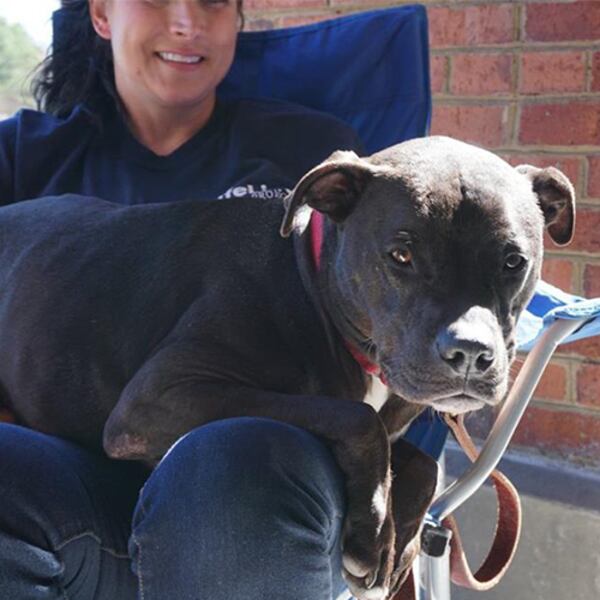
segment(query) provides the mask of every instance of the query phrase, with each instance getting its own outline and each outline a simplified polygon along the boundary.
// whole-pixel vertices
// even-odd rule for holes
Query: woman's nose
[[[204,26],[204,15],[201,4],[195,0],[175,0],[169,3],[169,26],[171,33],[179,37],[193,38]]]

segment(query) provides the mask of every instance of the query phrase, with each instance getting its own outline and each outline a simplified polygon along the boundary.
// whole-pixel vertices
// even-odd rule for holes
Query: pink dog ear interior
[[[537,195],[541,210],[542,210],[549,235],[556,244],[564,245],[569,243],[573,237],[575,225],[575,195],[573,187],[568,178],[559,170],[553,167],[542,169],[528,165],[519,165],[516,169],[531,180],[534,193]]]
[[[294,228],[294,218],[301,207],[308,206],[326,215],[333,220],[337,222],[344,220],[352,211],[372,173],[369,163],[358,158],[353,152],[336,152],[328,159],[313,169],[303,177],[286,199],[286,212],[280,229],[281,235],[285,237],[289,236]]]

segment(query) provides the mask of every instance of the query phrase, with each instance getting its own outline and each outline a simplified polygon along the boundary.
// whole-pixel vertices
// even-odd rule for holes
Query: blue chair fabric
[[[246,97],[279,99],[299,104],[334,115],[352,126],[359,135],[368,154],[396,143],[426,134],[430,120],[431,102],[426,11],[422,6],[410,5],[396,8],[359,13],[305,26],[240,34],[233,67],[218,91],[221,97]]]

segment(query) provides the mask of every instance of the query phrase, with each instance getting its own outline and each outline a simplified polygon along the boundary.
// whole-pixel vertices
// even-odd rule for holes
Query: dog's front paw
[[[394,548],[395,538],[393,517],[387,509],[385,515],[370,513],[366,519],[351,515],[349,510],[344,529],[343,546],[343,576],[353,596],[358,600],[386,600],[389,596],[394,568]]]
[[[390,583],[390,593],[391,597],[395,596],[400,590],[410,573],[413,563],[420,551],[420,532],[403,548],[399,546],[397,537],[396,548],[394,565]]]

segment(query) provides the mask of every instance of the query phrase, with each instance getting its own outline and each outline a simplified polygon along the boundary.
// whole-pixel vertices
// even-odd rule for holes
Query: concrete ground
[[[498,586],[487,592],[473,592],[452,586],[452,600],[600,600],[600,471],[580,469],[568,464],[510,451],[501,464],[501,469],[515,484],[521,495],[523,507],[523,527],[521,541],[511,568]],[[469,560],[474,570],[482,561],[491,541],[496,510],[493,489],[486,485],[465,505],[458,510],[456,514]],[[446,453],[447,477],[449,481],[463,472],[468,463],[457,446],[449,442]]]

